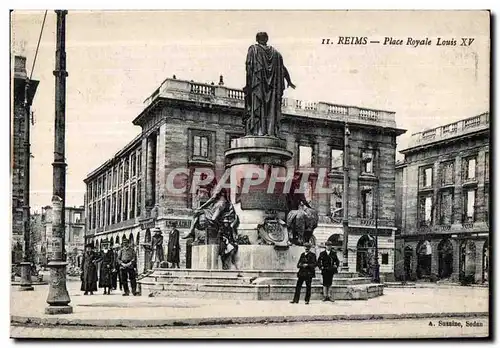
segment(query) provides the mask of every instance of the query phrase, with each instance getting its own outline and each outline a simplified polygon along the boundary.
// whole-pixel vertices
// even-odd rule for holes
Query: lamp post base
[[[31,263],[29,262],[22,262],[20,263],[21,269],[21,285],[19,289],[19,291],[33,291],[34,287],[32,286],[31,277]]]
[[[50,306],[45,308],[45,314],[53,315],[62,314],[69,314],[73,313],[73,307],[69,306],[70,305],[66,305],[64,306]]]
[[[69,306],[70,300],[69,294],[66,287],[66,267],[67,263],[63,261],[52,261],[47,265],[50,270],[49,293],[47,298],[47,302],[49,305],[45,310],[45,314],[68,314],[73,312],[73,308]]]

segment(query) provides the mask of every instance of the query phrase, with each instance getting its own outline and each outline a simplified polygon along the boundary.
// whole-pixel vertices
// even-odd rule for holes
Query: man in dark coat
[[[173,228],[169,234],[168,244],[167,257],[167,262],[171,263],[171,268],[180,268],[179,264],[180,262],[180,233],[177,228],[177,224],[175,221],[172,226]]]
[[[120,268],[121,276],[121,280],[124,291],[123,296],[129,296],[128,278],[130,278],[130,281],[133,295],[136,296],[139,294],[136,291],[136,262],[137,260],[135,251],[129,244],[128,240],[124,238],[122,242],[122,248],[118,254],[118,260]]]
[[[153,231],[155,234],[153,235],[151,243],[152,243],[151,248],[152,248],[153,256],[152,261],[155,268],[159,267],[160,263],[164,261],[164,253],[163,240],[162,231],[158,228],[154,228]]]
[[[305,251],[304,253],[302,253],[297,264],[298,271],[297,276],[298,278],[295,290],[295,294],[293,300],[289,303],[298,303],[299,301],[301,289],[304,282],[306,283],[306,287],[305,304],[309,304],[311,293],[311,289],[312,279],[315,278],[316,259],[316,255],[311,251],[311,243],[304,243]]]
[[[101,245],[103,249],[101,253],[101,257],[102,261],[100,265],[99,287],[104,289],[104,295],[109,295],[112,287],[112,279],[113,271],[115,267],[115,258],[113,250],[109,249],[108,250],[109,244],[108,242],[102,242]]]
[[[335,251],[332,248],[332,242],[327,240],[326,245],[326,250],[322,251],[319,256],[318,261],[318,266],[322,273],[323,283],[323,293],[324,297],[323,301],[334,301],[329,297],[330,289],[332,283],[334,274],[338,273],[338,269],[340,262]]]
[[[81,287],[81,291],[84,291],[84,295],[93,295],[93,291],[97,291],[97,269],[96,265],[99,260],[99,258],[93,250],[93,244],[87,244],[83,256],[82,260]]]
[[[114,259],[114,264],[113,266],[111,279],[112,281],[112,290],[116,290],[118,287],[118,281],[119,283],[119,288],[120,292],[122,290],[120,270],[118,260],[118,253],[120,249],[119,245],[117,244],[116,244],[113,249]]]

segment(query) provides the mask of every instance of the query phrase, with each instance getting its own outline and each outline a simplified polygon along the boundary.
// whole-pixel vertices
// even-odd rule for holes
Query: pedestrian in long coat
[[[152,261],[154,265],[154,267],[159,267],[160,263],[164,261],[164,255],[163,240],[162,231],[158,228],[154,228],[153,230],[155,233],[152,238],[152,245],[153,257]]]
[[[332,248],[332,242],[327,240],[326,245],[326,250],[321,252],[317,261],[318,266],[321,271],[323,280],[323,293],[324,297],[323,301],[333,301],[330,297],[330,288],[332,284],[333,280],[333,276],[338,273],[338,269],[340,262],[336,253]]]
[[[115,265],[115,258],[113,250],[108,249],[109,244],[105,243],[102,243],[103,250],[101,256],[102,261],[100,265],[100,269],[99,286],[100,288],[104,288],[104,295],[109,295],[113,284],[113,272]]]
[[[297,267],[299,270],[297,274],[298,279],[296,285],[294,297],[291,303],[298,303],[299,301],[302,285],[305,281],[306,285],[305,304],[309,304],[311,293],[312,278],[315,278],[315,269],[317,265],[316,255],[311,251],[311,243],[304,243],[305,251],[304,253],[302,253],[297,264]]]
[[[176,227],[177,225],[178,224],[174,223],[173,228],[170,232],[169,235],[168,243],[167,258],[167,262],[172,263],[172,268],[180,268],[179,264],[180,262],[180,234],[179,229],[178,231]]]
[[[93,248],[92,244],[87,244],[82,258],[81,291],[84,291],[84,295],[93,295],[93,291],[97,291],[97,269],[96,265],[99,261],[99,256],[91,249]]]

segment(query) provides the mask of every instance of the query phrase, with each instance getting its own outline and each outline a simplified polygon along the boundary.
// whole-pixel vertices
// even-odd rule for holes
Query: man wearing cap
[[[302,285],[305,281],[306,285],[305,304],[309,304],[311,293],[311,288],[312,280],[315,276],[316,260],[316,256],[311,250],[311,243],[304,243],[305,251],[304,253],[302,253],[297,264],[297,268],[299,268],[297,275],[298,278],[295,290],[295,294],[293,300],[289,303],[298,303],[299,301]]]
[[[160,263],[164,261],[164,257],[163,238],[161,229],[157,227],[153,229],[154,235],[153,235],[151,243],[152,243],[151,248],[153,252],[152,262],[155,268],[159,267]]]
[[[118,254],[118,260],[120,268],[121,276],[121,280],[124,291],[123,296],[129,296],[128,278],[130,278],[130,281],[133,295],[136,296],[139,294],[136,291],[136,254],[134,249],[129,245],[128,240],[124,238],[122,242],[122,248]]]
[[[327,240],[326,245],[326,250],[322,251],[319,256],[318,261],[318,266],[322,273],[323,283],[323,293],[324,297],[323,301],[334,301],[329,297],[330,289],[332,283],[334,274],[338,273],[338,267],[340,263],[336,253],[332,248],[332,242]]]

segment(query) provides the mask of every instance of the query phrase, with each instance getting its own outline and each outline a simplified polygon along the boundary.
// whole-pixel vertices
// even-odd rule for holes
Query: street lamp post
[[[348,258],[348,237],[349,231],[348,220],[349,216],[348,214],[349,208],[348,210],[349,174],[349,141],[350,131],[346,122],[344,133],[344,158],[343,169],[344,173],[343,182],[343,197],[342,201],[343,211],[343,260],[341,268],[341,273],[349,273]]]
[[[29,200],[30,196],[30,117],[31,99],[29,94],[30,92],[30,82],[29,78],[26,78],[25,83],[24,117],[24,153],[23,200],[23,223],[24,245],[23,262],[20,263],[21,267],[21,282],[20,291],[31,291],[35,289],[32,285],[31,274],[30,242],[30,204]]]
[[[55,91],[55,134],[53,172],[53,195],[52,199],[53,209],[53,221],[52,254],[51,260],[48,265],[50,269],[50,276],[49,291],[47,302],[49,305],[45,310],[45,314],[68,314],[73,312],[73,308],[69,306],[70,300],[69,294],[66,287],[66,265],[64,253],[65,235],[65,198],[66,174],[65,151],[65,113],[66,79],[68,75],[66,71],[65,30],[65,22],[66,10],[56,10],[57,18],[56,59],[56,64],[54,72],[56,82]]]
[[[376,190],[375,195],[376,193],[376,197],[375,202],[376,202],[375,209],[375,261],[374,280],[376,283],[380,283],[380,269],[378,251],[378,220],[379,202],[380,204],[379,195],[380,180],[381,179],[377,178]]]

